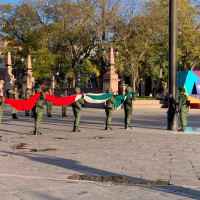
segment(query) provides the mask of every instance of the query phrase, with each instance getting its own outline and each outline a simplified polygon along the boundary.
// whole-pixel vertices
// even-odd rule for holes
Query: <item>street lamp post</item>
[[[169,86],[168,105],[168,113],[167,111],[168,118],[167,116],[168,121],[168,125],[167,129],[170,130],[177,130],[178,128],[178,116],[176,110],[176,86],[177,66],[177,0],[170,0],[169,5]]]

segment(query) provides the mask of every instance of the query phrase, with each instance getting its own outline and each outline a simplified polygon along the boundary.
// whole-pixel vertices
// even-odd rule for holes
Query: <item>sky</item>
[[[0,3],[7,3],[16,4],[20,2],[20,0],[0,0]]]

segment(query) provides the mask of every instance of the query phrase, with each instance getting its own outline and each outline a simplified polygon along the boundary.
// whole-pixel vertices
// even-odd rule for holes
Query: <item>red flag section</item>
[[[28,99],[26,100],[15,100],[7,98],[4,98],[5,102],[9,104],[16,109],[20,111],[31,110],[34,106],[37,100],[40,95],[40,93],[38,93]]]
[[[52,95],[48,94],[44,94],[46,95],[46,100],[47,100],[58,106],[66,106],[75,102],[76,101],[76,97],[77,95],[70,96],[64,97],[56,97]]]

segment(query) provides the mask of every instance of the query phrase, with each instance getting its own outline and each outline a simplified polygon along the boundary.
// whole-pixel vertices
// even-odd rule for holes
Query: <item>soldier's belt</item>
[[[37,105],[35,106],[42,109],[43,109],[43,106]]]

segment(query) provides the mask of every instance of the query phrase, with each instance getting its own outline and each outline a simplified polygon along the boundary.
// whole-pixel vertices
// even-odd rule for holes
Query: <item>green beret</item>
[[[13,88],[18,88],[18,86],[16,85],[14,85]]]
[[[185,92],[185,88],[183,87],[179,87],[179,91],[181,92]]]
[[[75,91],[73,92],[77,93],[80,93],[80,88],[79,87],[75,87]]]
[[[107,88],[106,93],[112,93],[113,91],[111,88]]]
[[[41,88],[37,88],[36,91],[36,93],[42,92],[42,89]]]
[[[127,86],[125,91],[127,92],[131,92],[132,90],[133,89],[129,86]]]

